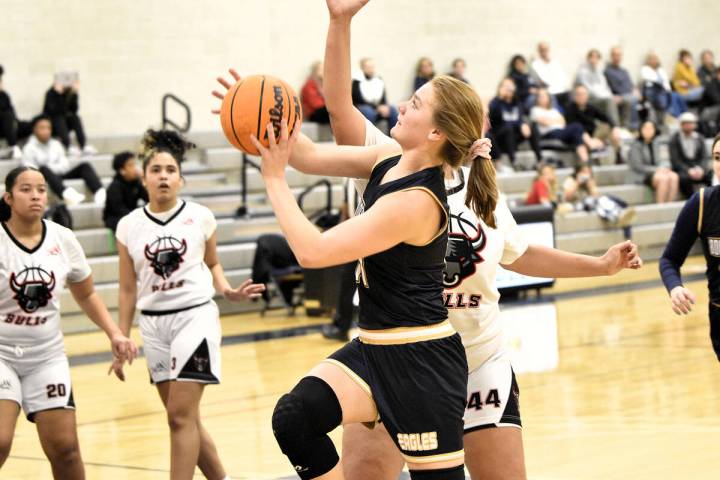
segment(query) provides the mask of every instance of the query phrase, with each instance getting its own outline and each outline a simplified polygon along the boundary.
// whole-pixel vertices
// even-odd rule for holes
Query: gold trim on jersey
[[[402,455],[406,462],[411,463],[418,464],[422,464],[446,461],[450,461],[460,459],[464,459],[464,449],[459,451],[429,456],[415,456],[407,455],[401,452]]]
[[[358,375],[351,369],[343,363],[331,358],[327,358],[322,361],[336,366],[343,370],[352,380],[360,386],[370,398],[374,402],[371,389],[369,385]]]
[[[711,304],[712,305],[717,308],[720,308],[720,304],[714,302],[710,302]]]
[[[702,227],[703,221],[704,197],[704,194],[705,188],[701,188],[699,192],[699,213],[697,226],[697,230],[698,234],[701,234]]]
[[[421,245],[414,245],[412,246],[422,247],[426,246],[430,244],[446,231],[447,231],[449,219],[448,218],[448,213],[441,202],[437,197],[431,190],[426,187],[419,186],[415,186],[393,192],[391,194],[405,192],[413,190],[420,190],[424,191],[430,195],[436,202],[440,208],[444,218],[443,226],[439,228],[437,234],[427,242]]]
[[[378,345],[393,345],[413,343],[434,340],[449,337],[457,333],[447,319],[441,323],[428,326],[406,327],[399,327],[390,329],[374,330],[370,330],[360,329],[359,340],[365,344]]]

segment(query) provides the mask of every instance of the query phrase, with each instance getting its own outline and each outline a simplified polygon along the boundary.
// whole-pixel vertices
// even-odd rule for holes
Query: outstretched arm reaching
[[[628,240],[614,245],[601,257],[596,257],[568,252],[561,250],[538,245],[530,245],[522,256],[509,265],[502,265],[506,269],[530,276],[560,278],[568,278],[613,275],[623,269],[638,269],[642,267],[642,261],[638,253],[637,245]]]
[[[353,16],[370,0],[326,0],[330,17],[325,51],[323,91],[326,103],[326,107],[330,115],[332,130],[338,145],[364,145],[366,133],[366,120],[360,111],[353,106],[351,88],[352,88],[350,42],[351,23]]]

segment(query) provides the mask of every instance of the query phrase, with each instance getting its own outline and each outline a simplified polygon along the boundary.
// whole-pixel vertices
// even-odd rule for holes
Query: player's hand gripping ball
[[[275,137],[280,139],[280,125],[283,118],[287,123],[290,136],[302,124],[302,112],[299,98],[293,88],[281,79],[267,75],[253,75],[241,79],[231,87],[224,96],[220,112],[221,122],[224,133],[230,143],[237,148],[249,154],[258,155],[258,151],[250,140],[250,134],[255,135],[265,147],[269,147],[269,139],[266,127],[269,122],[273,124]]]

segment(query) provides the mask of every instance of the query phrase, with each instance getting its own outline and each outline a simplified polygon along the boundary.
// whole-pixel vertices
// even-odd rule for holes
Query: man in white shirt
[[[531,63],[532,72],[534,76],[542,86],[545,86],[550,94],[556,97],[559,102],[564,105],[569,98],[569,91],[570,87],[568,77],[565,71],[560,64],[552,60],[550,54],[550,45],[546,42],[540,42],[537,47],[538,57]]]
[[[82,178],[87,186],[94,195],[94,202],[99,205],[105,205],[106,191],[92,166],[86,162],[75,163],[70,161],[66,155],[63,145],[58,140],[51,138],[52,130],[50,118],[44,115],[39,115],[32,120],[32,128],[33,132],[23,149],[22,156],[22,164],[37,168],[44,176],[50,188],[57,196],[62,198],[69,205],[74,205],[82,202],[86,196],[71,187],[65,187],[63,180],[74,178]]]
[[[388,124],[388,131],[397,123],[398,112],[397,108],[387,102],[386,91],[384,80],[376,74],[375,62],[370,58],[363,58],[360,62],[361,72],[352,82],[352,97],[353,103],[371,123],[376,124],[381,120],[387,120]]]

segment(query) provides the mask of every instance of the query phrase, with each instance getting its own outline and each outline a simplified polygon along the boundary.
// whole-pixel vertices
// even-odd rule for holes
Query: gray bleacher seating
[[[182,195],[211,208],[218,218],[218,254],[233,285],[249,276],[257,235],[268,232],[280,232],[266,197],[260,172],[252,168],[247,170],[249,218],[233,218],[234,213],[240,202],[239,172],[242,156],[240,152],[228,146],[221,132],[193,133],[188,137],[200,146],[183,168],[186,182]],[[682,202],[659,205],[653,204],[651,192],[646,187],[625,183],[629,167],[623,165],[594,167],[595,175],[601,192],[615,195],[635,206],[637,213],[633,229],[633,238],[639,245],[644,258],[657,258],[670,233]],[[77,237],[88,255],[98,292],[112,311],[117,308],[117,258],[112,234],[102,225],[102,209],[90,203],[71,207]],[[560,248],[582,253],[595,254],[604,252],[610,244],[624,240],[621,229],[608,227],[594,213],[574,212],[563,216],[555,215],[556,245]],[[106,185],[112,177],[110,152],[135,148],[139,138],[115,137],[91,140],[104,153],[89,158]],[[499,188],[511,202],[521,203],[535,176],[533,171],[498,175]],[[66,331],[88,328],[89,324],[67,291],[62,297],[64,319],[70,319]],[[290,169],[287,173],[288,182],[296,193],[319,179]],[[306,198],[306,211],[323,208],[325,191],[318,188]],[[232,304],[219,300],[222,312],[260,310],[259,303]],[[325,128],[308,124],[303,131],[316,139],[327,140]],[[339,206],[343,197],[342,179],[333,179],[333,199],[335,207]],[[17,163],[3,160],[0,164],[0,176],[4,176]],[[557,169],[558,185],[572,172],[570,168]],[[70,180],[68,184],[84,191],[81,181]]]

